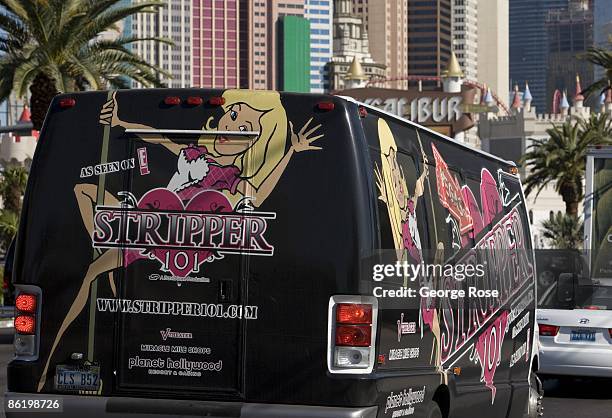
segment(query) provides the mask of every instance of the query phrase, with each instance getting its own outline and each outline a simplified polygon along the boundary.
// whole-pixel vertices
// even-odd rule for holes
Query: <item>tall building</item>
[[[595,45],[605,48],[610,48],[612,45],[612,4],[611,0],[594,0],[594,41]],[[595,79],[603,78],[604,71],[603,67],[595,67]]]
[[[333,42],[332,38],[333,30],[333,0],[305,0],[305,4],[304,17],[309,20],[310,24],[310,91],[314,93],[322,93],[329,90],[329,80],[327,72],[326,65],[331,59],[333,51]]]
[[[278,79],[277,86],[279,90],[295,92],[310,92],[310,63],[311,59],[310,48],[310,23],[307,19],[296,16],[283,16],[278,23],[278,43],[277,56],[278,70],[277,68]]]
[[[174,46],[149,40],[132,44],[132,50],[149,63],[157,66],[170,74],[171,78],[160,80],[170,87],[189,87],[191,83],[191,58],[192,46],[191,42],[192,14],[192,0],[163,0],[163,6],[155,13],[139,13],[127,19],[124,29],[124,34],[144,38],[165,38],[174,41]],[[139,0],[132,0],[132,2],[139,2]]]
[[[478,8],[479,4],[478,0],[452,0],[452,27],[453,49],[456,54],[459,64],[462,68],[466,79],[471,80],[478,80],[478,75],[479,50],[478,46],[479,40],[479,33],[478,29],[479,21]],[[487,15],[482,17],[486,19]]]
[[[509,0],[487,0],[478,2],[478,80],[486,84],[506,102],[510,86],[509,73],[510,60],[509,49]]]
[[[387,75],[385,65],[374,61],[370,53],[368,34],[363,21],[359,16],[353,13],[352,0],[335,0],[334,5],[333,34],[333,55],[328,67],[331,90],[339,90],[345,88],[345,83],[349,74],[349,69],[354,60],[360,65],[354,64],[353,69],[359,67],[363,74],[358,74],[358,77],[375,78],[383,78]]]
[[[191,53],[192,69],[192,83],[193,87],[216,88],[238,88],[240,84],[239,51],[239,12],[237,0],[192,0],[192,49]]]
[[[241,47],[240,57],[241,80],[241,86],[257,89],[278,89],[278,52],[279,40],[278,36],[279,18],[286,16],[295,16],[304,17],[304,0],[285,0],[281,3],[276,0],[239,0],[240,10],[240,32],[245,39],[240,43]]]
[[[609,0],[593,0],[594,28],[594,36],[595,44],[601,46],[605,46],[612,42],[612,2]]]
[[[512,85],[516,84],[523,85],[528,82],[534,97],[534,106],[544,112],[552,98],[546,97],[546,75],[548,64],[548,32],[545,25],[550,10],[567,7],[569,0],[511,0],[509,5],[510,21],[509,31],[510,37],[510,80]]]
[[[575,85],[576,75],[579,75],[583,86],[585,87],[593,83],[593,65],[588,61],[580,57],[593,45],[593,0],[570,0],[569,5],[562,9],[550,10],[546,22],[546,28],[548,32],[548,64],[546,84],[546,97],[552,98],[556,90],[562,91],[570,91]],[[549,101],[548,111],[552,111],[552,101]]]
[[[370,44],[377,46],[371,49],[372,58],[377,62],[386,65],[386,76],[389,81],[385,87],[408,89],[408,82],[404,79],[408,74],[408,0],[353,0],[353,13],[361,17],[367,32]]]
[[[451,0],[436,0],[430,1],[408,0],[408,73],[412,75],[433,76],[441,76],[443,71],[447,67],[452,47]]]
[[[280,24],[279,19],[285,16],[295,16],[304,17],[304,0],[284,0],[280,2],[277,0],[267,0],[268,4],[268,9],[267,34],[268,38],[267,47],[267,59],[268,63],[267,74],[268,89],[279,89],[279,77],[278,70],[282,64],[278,64],[278,56],[279,40],[278,31]]]

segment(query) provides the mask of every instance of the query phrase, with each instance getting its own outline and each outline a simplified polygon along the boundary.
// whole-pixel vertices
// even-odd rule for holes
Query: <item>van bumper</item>
[[[8,392],[5,395],[5,408],[9,400],[38,399],[60,399],[62,406],[61,417],[89,418],[106,417],[153,418],[167,417],[204,416],[211,418],[360,418],[376,418],[378,409],[376,406],[351,408],[296,405],[246,403],[142,398],[86,396],[51,394],[36,394]],[[29,411],[21,409],[17,410],[6,411],[6,418],[41,418],[41,410]],[[46,412],[52,413],[53,409],[47,409]],[[60,416],[59,410],[53,415]]]

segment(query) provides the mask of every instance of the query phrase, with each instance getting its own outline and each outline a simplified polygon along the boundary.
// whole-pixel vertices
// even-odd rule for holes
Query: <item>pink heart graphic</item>
[[[185,206],[177,194],[168,189],[158,188],[149,191],[142,196],[138,203],[138,208],[151,210],[168,211],[205,212],[232,212],[232,207],[228,199],[220,192],[213,190],[204,190],[193,197]],[[168,268],[173,275],[179,277],[185,277],[194,270],[213,253],[209,250],[198,250],[154,249],[150,253],[163,264],[168,260]],[[124,264],[125,266],[138,259],[144,258],[140,250],[126,250],[124,258]],[[178,252],[183,252],[187,257],[180,257],[182,267],[179,267],[176,262]]]

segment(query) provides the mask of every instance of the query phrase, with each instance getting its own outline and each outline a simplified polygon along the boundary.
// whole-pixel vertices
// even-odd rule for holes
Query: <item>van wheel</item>
[[[430,402],[430,403],[425,416],[428,418],[443,418],[441,411],[438,405],[435,401]]]
[[[527,409],[525,416],[527,418],[539,418],[544,416],[542,402],[544,393],[542,384],[539,378],[535,373],[531,373],[529,393]]]

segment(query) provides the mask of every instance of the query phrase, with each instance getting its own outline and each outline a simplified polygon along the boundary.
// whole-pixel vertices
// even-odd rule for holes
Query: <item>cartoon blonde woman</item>
[[[312,118],[297,132],[287,117],[278,92],[267,92],[243,90],[226,90],[223,95],[225,102],[222,115],[217,122],[216,131],[259,132],[255,137],[235,139],[222,134],[199,138],[196,145],[179,144],[158,136],[141,136],[142,140],[159,144],[177,156],[177,168],[168,180],[167,190],[176,194],[185,203],[202,191],[213,190],[221,192],[233,203],[247,197],[253,206],[260,206],[271,193],[294,155],[301,152],[323,149],[311,144],[325,135],[315,134],[321,125],[309,128]],[[65,331],[82,311],[87,302],[91,283],[101,274],[109,272],[112,291],[116,294],[112,271],[142,257],[117,249],[107,249],[90,264],[76,297],[57,334],[38,385],[39,392],[43,388],[51,359]],[[94,214],[97,198],[97,184],[76,184],[74,191],[85,228],[91,237],[94,232]],[[119,116],[117,92],[102,108],[99,121],[103,125],[136,129],[151,129],[149,126],[123,121]],[[104,204],[108,206],[120,206],[119,199],[108,192],[104,193]],[[215,130],[210,126],[213,118],[208,118],[204,126],[204,130]]]
[[[416,210],[419,198],[424,195],[424,183],[429,173],[427,156],[423,153],[423,171],[416,182],[414,193],[409,194],[403,170],[397,160],[397,145],[388,124],[382,119],[378,119],[378,131],[381,154],[381,168],[376,167],[375,172],[379,195],[379,199],[386,204],[390,221],[395,248],[397,252],[398,260],[407,260],[407,254],[411,257],[413,262],[421,263],[423,259],[421,241],[417,223]],[[421,336],[423,336],[423,324],[428,324],[434,336],[434,346],[432,350],[432,362],[435,351],[436,355],[435,365],[439,366],[441,361],[440,350],[440,326],[436,310],[429,298],[421,298],[420,320],[421,326]],[[426,280],[422,276],[421,281]],[[405,280],[404,286],[408,285]]]
[[[416,210],[419,198],[424,194],[424,183],[429,171],[427,156],[423,154],[424,168],[415,185],[414,193],[409,194],[403,170],[397,160],[397,146],[391,130],[384,120],[380,119],[378,123],[381,152],[381,162],[382,170],[377,167],[375,171],[379,193],[379,199],[386,204],[391,222],[392,232],[395,247],[398,251],[398,257],[407,251],[413,260],[419,263],[423,260],[421,240],[417,225]]]

